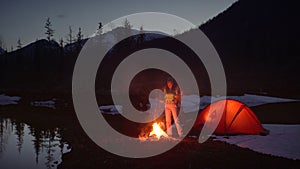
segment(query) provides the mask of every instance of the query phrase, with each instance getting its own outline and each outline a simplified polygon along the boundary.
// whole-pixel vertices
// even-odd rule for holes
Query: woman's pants
[[[167,134],[170,136],[172,136],[172,124],[171,126],[172,117],[173,115],[174,122],[176,126],[179,137],[181,137],[183,133],[181,123],[180,125],[180,121],[178,117],[177,109],[177,105],[174,103],[166,103],[165,106],[165,114],[166,120]]]

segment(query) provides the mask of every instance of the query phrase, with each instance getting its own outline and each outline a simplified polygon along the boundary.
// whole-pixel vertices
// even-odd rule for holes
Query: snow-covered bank
[[[0,94],[0,105],[7,105],[14,104],[18,104],[18,103],[21,98],[22,97],[16,96],[8,96],[4,94]]]
[[[281,98],[273,97],[256,95],[248,94],[244,94],[246,95],[238,96],[231,96],[223,97],[225,96],[219,97],[207,96],[203,96],[200,98],[197,95],[184,95],[182,101],[181,105],[185,113],[194,112],[200,107],[200,109],[204,109],[207,106],[213,102],[227,98],[228,99],[233,99],[241,102],[245,104],[250,107],[271,103],[288,102],[298,101],[300,100]],[[200,99],[200,106],[199,103],[198,105],[199,100]]]
[[[109,105],[105,106],[100,106],[99,108],[101,113],[106,114],[117,115],[115,114],[120,114],[124,113],[122,111],[122,106],[118,105]]]
[[[227,96],[227,98],[237,100],[244,103],[245,104],[250,107],[261,105],[269,103],[289,102],[298,101],[300,101],[299,100],[283,98],[274,97],[266,96],[254,95],[250,94],[246,94],[242,96]],[[217,100],[219,99],[218,97]]]
[[[53,100],[43,101],[36,101],[29,103],[32,105],[30,106],[41,107],[46,107],[54,109],[56,109],[55,104],[56,99],[51,99]]]
[[[225,138],[222,136],[215,136],[217,140],[223,141],[232,144],[234,144],[240,147],[252,149],[252,150],[266,154],[271,154],[271,155],[284,157],[292,159],[296,159],[300,160],[300,125],[287,125],[267,124],[263,124],[264,128],[270,130],[270,134],[266,136],[254,135],[245,135],[229,136],[229,138]]]
[[[183,112],[188,113],[193,112],[197,112],[198,108],[203,109],[211,103],[211,101],[214,102],[218,100],[224,99],[226,97],[220,97],[204,96],[200,97],[196,95],[184,95],[182,99],[181,106],[183,108]],[[270,103],[289,102],[298,101],[300,100],[273,97],[245,94],[246,95],[238,96],[227,96],[226,98],[237,100],[243,103],[250,107]],[[123,113],[122,110],[122,106],[120,105],[108,105],[106,106],[100,106],[99,108],[101,112],[101,113],[108,114],[118,114]],[[21,98],[22,97],[16,96],[8,96],[4,94],[0,94],[0,105],[4,105],[17,104]],[[30,102],[31,106],[44,107],[55,109],[56,99],[51,99],[53,100],[41,101],[36,101]],[[157,106],[161,104],[163,104],[163,100],[156,99],[150,98],[150,104],[153,106]],[[199,101],[200,99],[200,103],[199,105]]]
[[[219,97],[205,96],[200,97],[196,95],[184,95],[182,99],[181,106],[182,108],[184,113],[188,113],[195,112],[199,109],[203,109],[207,106],[213,102],[224,99],[226,98],[225,97]],[[228,99],[232,99],[237,100],[245,104],[250,107],[255,106],[271,103],[288,102],[298,101],[300,100],[281,98],[265,96],[254,95],[248,94],[244,94],[246,95],[238,96],[228,96],[226,97]],[[108,114],[114,114],[112,115],[123,113],[122,110],[122,106],[120,105],[108,105],[106,106],[100,106],[100,109],[101,113]],[[149,98],[150,103],[151,104],[146,106],[154,106],[156,110],[161,110],[161,108],[163,112],[163,107],[160,106],[164,106],[163,103],[164,102],[162,98]],[[152,113],[148,111],[147,111],[144,113]],[[200,103],[199,105],[199,101],[200,99]]]

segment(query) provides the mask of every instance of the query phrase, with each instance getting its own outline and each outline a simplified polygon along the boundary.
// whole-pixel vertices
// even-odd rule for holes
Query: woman
[[[172,116],[176,126],[179,138],[180,137],[182,137],[183,133],[179,118],[178,117],[178,107],[177,107],[180,100],[181,95],[180,94],[179,88],[178,86],[174,84],[173,80],[170,78],[168,78],[166,87],[164,87],[165,101],[165,116],[166,120],[167,134],[170,136],[172,136],[172,124],[171,126]]]

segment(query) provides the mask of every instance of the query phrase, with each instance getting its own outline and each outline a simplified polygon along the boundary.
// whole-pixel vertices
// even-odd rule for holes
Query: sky
[[[80,26],[85,37],[89,37],[96,31],[99,22],[106,24],[113,20],[123,16],[139,12],[161,12],[175,15],[185,19],[196,25],[200,25],[229,7],[235,0],[150,0],[98,0],[1,0],[0,4],[0,38],[4,42],[4,46],[9,50],[13,47],[14,49],[16,48],[18,39],[20,38],[22,44],[26,45],[39,39],[43,39],[46,38],[44,25],[49,16],[52,23],[52,27],[55,31],[54,35],[54,39],[58,41],[62,37],[65,41],[70,28],[67,27],[71,26],[75,35],[78,31]]]

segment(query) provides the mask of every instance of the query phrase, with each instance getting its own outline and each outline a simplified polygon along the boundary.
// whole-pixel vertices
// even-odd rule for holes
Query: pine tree
[[[144,33],[144,31],[143,26],[140,26],[140,33]]]
[[[69,26],[69,31],[67,39],[67,41],[69,44],[73,43],[73,36],[72,31],[73,33],[72,28],[73,27]]]
[[[140,32],[138,39],[138,43],[142,44],[144,41],[145,37],[145,33],[143,27],[144,26],[140,26],[140,30],[139,34]]]
[[[50,27],[52,27],[52,24],[49,17],[47,19],[44,27],[46,28],[46,32],[44,33],[48,36],[46,37],[49,42],[51,39],[52,36],[53,38],[54,30]]]
[[[63,39],[64,38],[60,38],[59,43],[61,48],[65,47],[63,45],[64,42]]]
[[[4,49],[5,47],[3,39],[1,35],[0,36],[0,48]]]
[[[123,37],[125,34],[126,37],[130,37],[132,34],[132,29],[131,31],[132,26],[126,17],[123,23],[123,25],[125,29],[123,32]],[[119,39],[119,38],[120,37],[116,38]]]
[[[77,34],[77,42],[80,42],[83,38],[83,36],[80,26]]]
[[[103,32],[103,26],[101,22],[97,23],[99,24],[98,27],[97,31],[97,35],[101,35]]]
[[[25,127],[24,123],[19,123],[18,121],[15,125],[15,134],[17,137],[17,142],[18,152],[21,153],[22,145],[23,147],[24,137],[24,127]]]
[[[20,38],[19,38],[17,42],[17,49],[21,49],[22,48],[22,44]]]
[[[124,21],[124,28],[129,29],[133,28],[132,27],[132,26],[128,20],[127,17]]]

